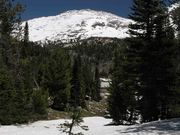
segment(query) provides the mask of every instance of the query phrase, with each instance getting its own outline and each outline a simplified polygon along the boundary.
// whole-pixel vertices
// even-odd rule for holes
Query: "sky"
[[[22,14],[22,20],[28,20],[34,18],[45,16],[53,16],[69,10],[77,9],[90,9],[104,11],[112,13],[118,15],[122,17],[126,17],[127,19],[129,12],[130,14],[130,8],[132,4],[132,0],[17,0],[24,5],[25,5],[25,10]]]

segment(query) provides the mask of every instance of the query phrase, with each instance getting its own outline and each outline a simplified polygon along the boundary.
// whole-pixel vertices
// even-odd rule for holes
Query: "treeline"
[[[10,0],[1,0],[0,3],[0,72],[0,124],[5,124],[22,123],[39,119],[43,119],[47,117],[47,108],[50,107],[57,110],[63,111],[70,110],[71,107],[76,107],[80,106],[86,109],[86,104],[85,100],[88,99],[98,101],[101,99],[100,94],[99,67],[98,62],[92,62],[91,58],[81,55],[72,49],[66,48],[61,44],[54,42],[48,42],[44,44],[29,42],[29,37],[28,22],[23,29],[21,26],[20,14],[24,8],[20,5]]]
[[[167,6],[165,1],[159,0],[134,0],[130,17],[136,23],[132,23],[129,27],[129,31],[131,35],[131,38],[126,39],[126,43],[120,47],[115,51],[114,58],[114,62],[112,78],[112,83],[110,89],[111,94],[109,98],[109,111],[112,117],[116,124],[131,124],[137,121],[144,122],[152,121],[160,119],[165,119],[177,117],[180,117],[180,100],[179,73],[180,71],[179,66],[180,46],[179,27],[180,25],[179,20],[180,18],[179,7],[170,12],[168,11]]]
[[[111,76],[112,68],[113,65],[112,62],[114,55],[114,51],[115,51],[117,47],[119,47],[124,44],[125,41],[122,39],[104,38],[99,38],[93,37],[95,38],[91,38],[83,40],[68,44],[68,47],[66,47],[71,53],[72,56],[74,52],[75,53],[79,54],[84,58],[90,59],[89,60],[89,62],[99,66],[99,71],[100,77],[103,77],[108,78]]]

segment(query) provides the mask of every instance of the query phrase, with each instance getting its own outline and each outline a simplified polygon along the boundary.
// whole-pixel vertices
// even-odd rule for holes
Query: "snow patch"
[[[79,127],[75,127],[73,131],[76,132],[81,132],[85,134],[83,135],[161,135],[179,135],[180,133],[180,117],[179,119],[175,119],[160,121],[153,122],[142,124],[130,126],[105,126],[112,122],[112,120],[110,119],[106,119],[102,117],[86,117],[88,118],[84,118],[84,123],[82,124],[88,126],[89,130],[87,131],[82,131]],[[61,124],[66,121],[64,120],[66,119],[59,119],[59,120],[39,121],[31,124],[15,126],[1,126],[0,129],[0,134],[3,135],[67,135],[59,130],[59,124]]]

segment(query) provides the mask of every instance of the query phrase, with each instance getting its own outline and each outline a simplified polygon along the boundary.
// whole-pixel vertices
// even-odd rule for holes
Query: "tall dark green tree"
[[[138,74],[137,69],[138,71],[138,63],[140,59],[137,54],[138,54],[139,44],[134,41],[132,41],[134,44],[130,46],[129,44],[125,44],[115,51],[112,78],[112,82],[110,86],[110,95],[108,100],[109,104],[109,111],[114,121],[119,124],[123,124],[125,122],[124,121],[132,123],[137,119],[139,98],[139,91],[138,91],[140,86]]]
[[[29,57],[28,58],[32,56],[28,55],[29,54],[31,53],[31,48],[30,50],[31,44],[29,42],[29,29],[28,22],[26,22],[24,27],[23,34],[23,40],[22,38],[23,45],[21,47],[21,57],[23,58],[27,57],[25,58]]]
[[[51,95],[53,99],[53,103],[52,108],[60,110],[64,110],[67,106],[70,98],[71,82],[71,64],[69,54],[68,56],[67,52],[60,48],[54,48],[50,53],[50,58],[48,58],[47,65],[46,73],[44,83],[46,89],[50,89],[49,90],[50,97]]]
[[[21,4],[17,3],[19,4],[15,4],[14,5],[13,0],[1,0],[0,3],[0,22],[1,20],[0,27],[0,32],[1,38],[6,39],[10,39],[8,38],[12,35],[10,35],[13,31],[13,30],[17,28],[17,25],[20,20],[20,13],[21,13],[23,9]]]
[[[172,18],[174,23],[176,26],[177,36],[180,41],[180,6],[171,11]]]
[[[111,88],[115,89],[114,92],[112,91],[111,95],[115,95],[115,99],[119,100],[119,109],[118,108],[117,101],[113,101],[113,99],[110,95],[110,99],[115,103],[114,108],[119,110],[119,116],[117,115],[118,113],[114,114],[113,112],[118,112],[114,110],[110,107],[112,114],[112,116],[116,116],[115,120],[117,120],[122,123],[123,119],[124,120],[131,122],[136,119],[137,112],[138,112],[143,108],[141,103],[142,97],[145,97],[143,92],[146,91],[143,85],[144,85],[142,78],[146,71],[143,61],[145,63],[143,54],[147,54],[144,49],[147,47],[146,42],[150,42],[157,35],[161,37],[163,33],[161,28],[161,24],[156,24],[159,18],[164,15],[164,6],[161,0],[134,0],[132,8],[132,13],[130,14],[130,18],[136,21],[129,26],[129,31],[133,38],[127,42],[130,43],[124,47],[123,51],[120,52],[120,56],[121,62],[116,61],[113,63],[121,63],[117,67],[118,72],[116,72],[116,76],[120,76],[120,78],[113,79]],[[113,88],[113,82],[116,82],[115,88]]]
[[[13,1],[9,0],[1,0],[0,3],[0,47],[1,53],[0,57],[1,61],[1,68],[0,79],[1,77],[0,84],[1,84],[0,93],[1,107],[0,112],[2,117],[0,118],[0,122],[1,124],[5,124],[18,123],[27,121],[27,116],[29,115],[27,106],[30,102],[28,92],[25,91],[28,89],[24,89],[24,86],[21,72],[19,55],[21,54],[18,51],[18,42],[12,42],[13,37],[12,39],[11,35],[14,29],[15,31],[18,26],[16,25],[18,24],[20,20],[19,16],[21,11],[22,11],[22,6],[19,4],[14,4]]]
[[[93,90],[92,99],[96,101],[100,101],[101,100],[100,91],[100,86],[101,88],[100,84],[101,86],[100,82],[100,78],[98,66],[98,64],[97,62],[95,67],[95,71],[94,75],[95,73],[94,78],[94,86]]]
[[[92,70],[93,66],[92,62],[87,58],[84,58],[82,68],[82,75],[84,83],[85,89],[85,94],[87,98],[90,97],[92,97],[93,91],[92,93],[94,86],[94,71]]]
[[[24,42],[28,42],[29,40],[29,29],[28,22],[25,23],[24,32]]]
[[[164,1],[160,0],[135,0],[132,8],[132,12],[129,18],[134,19],[135,23],[130,25],[130,32],[136,39],[140,39],[144,42],[141,47],[141,57],[139,75],[140,73],[140,82],[142,86],[142,90],[140,90],[142,95],[141,108],[141,112],[144,121],[157,120],[159,118],[164,118],[169,116],[168,108],[168,101],[164,99],[170,98],[169,92],[170,94],[173,90],[174,84],[172,80],[175,80],[174,70],[173,63],[174,51],[175,45],[169,40],[173,40],[173,36],[171,38],[166,35],[174,35],[173,32],[169,34],[170,31],[168,31],[170,27],[168,21],[168,16]]]
[[[133,36],[142,38],[146,40],[149,40],[153,38],[155,33],[154,34],[154,29],[156,25],[155,26],[155,21],[158,17],[164,13],[164,5],[163,0],[134,0],[133,2],[132,11],[130,15],[129,15],[131,19],[135,21],[135,23],[134,23],[129,26],[130,30],[129,30],[131,35]]]
[[[80,106],[85,107],[85,88],[84,84],[85,84],[83,79],[82,72],[82,64],[81,57],[78,55],[79,56],[75,56],[74,61],[73,67],[72,70],[72,82],[71,97],[71,104],[75,107]]]

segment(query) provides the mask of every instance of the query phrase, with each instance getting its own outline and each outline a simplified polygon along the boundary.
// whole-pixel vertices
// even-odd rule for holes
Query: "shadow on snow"
[[[159,134],[160,135],[165,133],[167,134],[171,134],[178,131],[180,132],[180,118],[176,119],[172,119],[170,120],[158,121],[149,123],[145,123],[141,125],[137,125],[131,126],[124,130],[123,131],[119,130],[117,131],[120,133],[135,133],[144,132],[148,134],[149,133],[153,133],[155,132]]]

